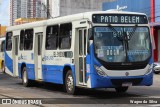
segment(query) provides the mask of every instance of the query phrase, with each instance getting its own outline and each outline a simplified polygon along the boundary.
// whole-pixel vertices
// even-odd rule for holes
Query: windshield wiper
[[[123,36],[119,34],[115,28],[110,24],[108,25],[109,29],[110,29],[115,33],[116,33],[117,36],[116,37],[118,40],[122,42],[123,50],[125,50],[124,46],[125,48],[124,44],[125,45],[124,41]]]
[[[116,36],[118,40],[122,42],[123,48],[124,50],[124,46],[127,41],[127,51],[128,49],[129,45],[128,47],[128,42],[132,37],[136,30],[138,25],[136,24],[134,27],[132,32],[127,32],[129,33],[127,36],[127,34],[124,30],[123,28],[123,33],[121,34],[119,34],[115,28],[110,24],[107,26],[115,33],[116,33],[117,36]]]
[[[117,33],[115,34],[119,36],[116,36],[118,40],[122,41],[123,39],[122,35],[121,37],[120,35],[114,27],[110,24],[107,26],[115,33]]]
[[[138,26],[137,23],[134,27],[132,32],[130,32],[128,36],[129,36],[128,41],[131,39],[136,30]]]
[[[124,31],[124,26],[123,29],[123,33],[122,34],[118,33],[116,29],[110,24],[107,26],[115,33],[116,33],[117,36],[116,36],[118,40],[122,42],[123,48],[124,51],[125,49],[126,57],[126,62],[130,61],[128,59],[128,51],[129,47],[128,42],[132,37],[135,32],[138,25],[136,24],[133,29],[133,31],[129,33],[128,31],[129,35],[128,33],[128,36],[126,31]]]

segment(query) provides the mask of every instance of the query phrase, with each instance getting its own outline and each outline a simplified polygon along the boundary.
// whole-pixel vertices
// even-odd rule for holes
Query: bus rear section
[[[0,68],[2,72],[5,72],[5,68],[4,59],[4,55],[5,41],[5,37],[1,37],[3,38],[0,38]]]

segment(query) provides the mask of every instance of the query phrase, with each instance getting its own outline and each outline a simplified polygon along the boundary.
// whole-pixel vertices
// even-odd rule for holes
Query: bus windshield
[[[150,37],[149,28],[147,27],[140,27],[136,26],[130,27],[109,26],[107,27],[94,27],[94,49],[96,57],[100,60],[107,62],[139,62],[147,60],[151,55],[151,48]],[[112,30],[113,29],[115,30]]]

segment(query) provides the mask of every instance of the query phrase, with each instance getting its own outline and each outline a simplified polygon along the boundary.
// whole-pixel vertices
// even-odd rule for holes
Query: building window
[[[60,29],[59,42],[59,48],[62,49],[70,49],[71,45],[71,41],[72,29],[72,24],[70,23],[65,23],[67,24],[62,24],[60,25]]]
[[[33,44],[33,29],[28,29],[26,30],[25,30],[24,43],[24,50],[32,50]]]
[[[7,51],[11,51],[12,49],[12,32],[8,32],[6,36],[6,49]]]
[[[57,49],[58,43],[58,32],[59,26],[57,25],[53,25],[55,26],[51,26],[47,27],[46,36],[46,46],[45,44],[46,50],[52,50]]]

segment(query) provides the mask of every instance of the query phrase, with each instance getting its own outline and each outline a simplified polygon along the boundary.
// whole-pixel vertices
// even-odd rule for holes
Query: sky
[[[9,26],[9,0],[0,0],[0,24],[3,26]]]

